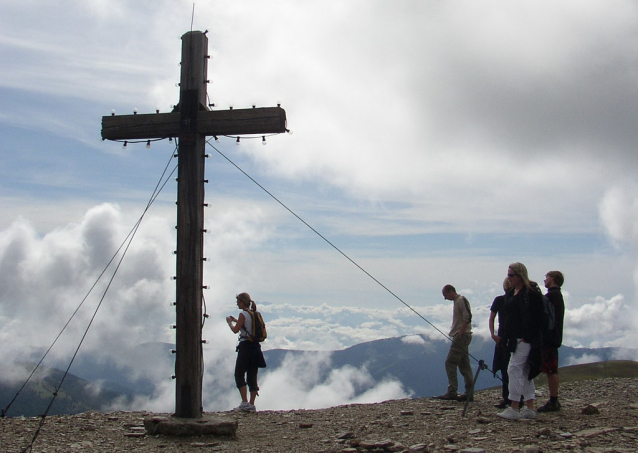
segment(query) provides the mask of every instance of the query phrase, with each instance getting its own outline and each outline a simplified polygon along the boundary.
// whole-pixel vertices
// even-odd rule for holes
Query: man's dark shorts
[[[551,347],[543,347],[541,350],[541,359],[542,363],[541,372],[549,374],[557,374],[558,370],[558,349]]]

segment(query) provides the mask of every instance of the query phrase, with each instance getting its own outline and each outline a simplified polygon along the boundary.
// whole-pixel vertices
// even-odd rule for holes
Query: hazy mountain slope
[[[365,369],[377,383],[385,379],[392,379],[400,381],[404,389],[414,397],[425,397],[440,394],[446,391],[447,385],[444,363],[450,343],[443,341],[428,341],[425,337],[411,336],[399,338],[390,338],[368,342],[330,353],[330,366],[322,368],[321,383],[327,378],[331,370],[348,366]],[[106,363],[94,357],[79,357],[67,378],[51,410],[50,414],[73,414],[89,410],[99,410],[118,398],[130,398],[134,395],[151,395],[155,389],[151,381],[136,379],[133,372],[134,362],[129,366],[117,367],[112,363]],[[637,362],[607,362],[615,358],[636,356],[635,351],[615,348],[591,349],[579,349],[562,347],[560,351],[561,381],[586,379],[590,377],[638,377]],[[22,392],[9,411],[8,416],[26,415],[30,416],[42,414],[49,403],[55,388],[60,381],[63,372],[53,369],[42,369]],[[142,357],[164,373],[170,373],[174,363],[174,355],[169,352],[173,345],[162,343],[149,343],[138,346],[131,356],[137,358]],[[472,369],[476,372],[479,360],[483,360],[489,369],[492,365],[493,343],[476,337],[470,347]],[[287,355],[298,356],[317,352],[280,350],[276,349],[264,352],[269,367],[259,372],[264,375],[282,366]],[[0,408],[5,408],[23,383],[0,383]],[[493,377],[490,369],[480,371],[476,389],[500,386],[500,380]],[[564,367],[569,363],[592,358],[597,359],[601,363]],[[364,393],[368,388],[357,388],[358,393]],[[463,381],[459,375],[460,390],[463,391]]]
[[[75,414],[104,407],[118,398],[130,398],[134,394],[131,390],[124,388],[117,389],[113,386],[100,386],[80,378],[72,374],[68,374],[49,411],[49,415],[64,414]],[[41,368],[38,371],[15,399],[8,410],[5,416],[35,416],[42,415],[50,403],[56,388],[59,384],[64,374],[61,370]],[[20,382],[6,383],[0,382],[0,407],[4,410],[14,398],[24,383]]]

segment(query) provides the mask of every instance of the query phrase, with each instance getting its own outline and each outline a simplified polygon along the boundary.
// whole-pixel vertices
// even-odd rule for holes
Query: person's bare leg
[[[558,397],[559,385],[559,378],[557,373],[552,373],[554,374],[547,374],[547,378],[550,397]]]
[[[243,386],[239,388],[239,390],[242,400],[242,402],[248,402],[247,387],[248,386]]]

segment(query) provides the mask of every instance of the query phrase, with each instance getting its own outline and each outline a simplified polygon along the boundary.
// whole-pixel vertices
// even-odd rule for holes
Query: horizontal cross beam
[[[286,111],[280,107],[267,107],[265,108],[235,109],[214,111],[200,110],[197,114],[197,133],[206,136],[243,135],[255,135],[286,132]],[[128,140],[179,137],[180,133],[180,112],[165,113],[124,115],[102,117],[102,138],[108,140]]]

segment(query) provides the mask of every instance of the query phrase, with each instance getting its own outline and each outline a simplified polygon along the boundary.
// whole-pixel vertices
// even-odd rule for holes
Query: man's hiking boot
[[[494,405],[495,408],[500,409],[504,409],[510,406],[510,404],[509,400],[504,399],[499,402],[499,403]]]
[[[434,397],[435,399],[444,400],[451,400],[458,401],[459,395],[456,393],[449,392],[442,395]]]
[[[464,393],[458,396],[458,401],[463,402],[465,402],[467,399],[469,402],[473,402],[474,400],[473,395],[470,395],[468,398],[468,395]]]
[[[561,407],[561,406],[557,399],[554,403],[550,400],[543,406],[537,409],[538,412],[554,412],[559,411]]]

